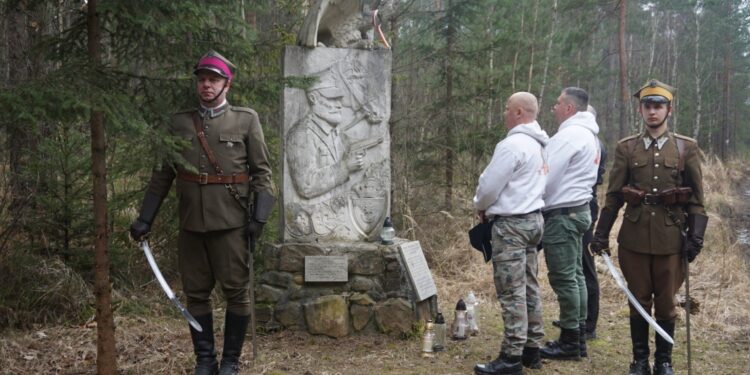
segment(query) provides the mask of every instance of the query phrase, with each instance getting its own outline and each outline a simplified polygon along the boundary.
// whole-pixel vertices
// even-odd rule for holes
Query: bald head
[[[526,92],[518,92],[511,95],[507,101],[504,114],[506,126],[509,129],[520,124],[530,123],[536,120],[538,113],[538,102],[536,98],[533,94]]]

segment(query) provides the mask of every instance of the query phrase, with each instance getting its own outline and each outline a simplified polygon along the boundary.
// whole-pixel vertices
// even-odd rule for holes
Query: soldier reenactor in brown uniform
[[[197,79],[196,86],[200,104],[198,108],[173,114],[169,132],[191,144],[180,152],[186,163],[182,165],[167,165],[153,172],[138,219],[130,226],[133,239],[140,240],[147,236],[160,205],[175,178],[179,204],[180,230],[178,240],[180,273],[189,311],[203,327],[203,333],[190,328],[196,359],[195,374],[208,375],[219,374],[236,374],[251,311],[249,292],[251,272],[249,268],[250,255],[247,244],[258,238],[274,204],[268,152],[257,113],[249,108],[231,106],[225,101],[232,82],[234,65],[216,52],[211,51],[200,59],[194,70]],[[220,368],[217,361],[214,346],[212,310],[209,297],[217,281],[227,300],[224,345]]]
[[[701,166],[701,152],[695,140],[668,131],[667,120],[672,111],[673,88],[656,80],[651,80],[634,95],[640,100],[639,111],[645,123],[645,132],[620,140],[617,145],[606,198],[590,247],[593,252],[607,251],[609,233],[620,208],[627,203],[621,228],[618,237],[620,266],[631,291],[645,310],[650,313],[653,304],[655,320],[670,336],[674,336],[675,320],[677,315],[675,295],[684,280],[683,257],[692,262],[701,250],[707,219],[704,208]],[[648,322],[630,305],[630,322],[633,356],[629,374],[634,375],[652,374],[649,365]],[[672,345],[657,334],[655,338],[656,347],[653,371],[655,375],[674,374],[671,363]]]

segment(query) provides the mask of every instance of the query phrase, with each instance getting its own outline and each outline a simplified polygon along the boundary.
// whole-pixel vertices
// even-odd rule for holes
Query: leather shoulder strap
[[[679,137],[675,137],[676,144],[678,151],[679,158],[678,161],[678,171],[682,172],[683,170],[684,172],[685,162],[685,145],[686,141],[683,139]]]
[[[196,111],[192,115],[193,123],[200,143],[210,163],[212,164],[218,175],[224,175],[223,169],[221,168],[212,151],[205,136],[201,122],[201,120]],[[230,184],[224,184],[228,191],[244,210],[248,207],[243,203],[238,191]]]
[[[201,145],[201,146],[209,161],[219,175],[224,175],[223,171],[215,157],[206,139],[205,134],[201,125],[201,120],[196,111],[192,115],[193,122],[197,136]]]

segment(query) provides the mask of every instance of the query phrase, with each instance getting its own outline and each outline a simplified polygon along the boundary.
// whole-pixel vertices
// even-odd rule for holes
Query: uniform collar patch
[[[210,108],[203,107],[201,104],[198,109],[199,113],[203,119],[208,116],[208,118],[214,118],[224,113],[228,108],[228,104],[226,101],[221,105],[216,107]]]
[[[656,149],[661,150],[664,145],[668,140],[669,138],[666,132],[665,133],[656,139]],[[645,149],[648,150],[653,143],[654,139],[649,136],[647,134],[643,136],[643,140]]]

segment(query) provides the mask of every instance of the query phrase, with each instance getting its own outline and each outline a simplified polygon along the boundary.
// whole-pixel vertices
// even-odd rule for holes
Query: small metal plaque
[[[348,282],[348,263],[347,256],[305,256],[305,282]]]
[[[412,241],[398,245],[409,276],[416,293],[419,301],[425,300],[431,296],[437,294],[437,289],[420,245],[419,241]]]

